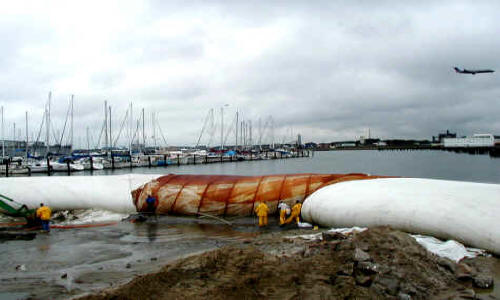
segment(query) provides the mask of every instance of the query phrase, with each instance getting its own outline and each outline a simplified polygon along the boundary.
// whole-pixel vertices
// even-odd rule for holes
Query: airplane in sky
[[[492,73],[496,71],[489,69],[471,70],[464,69],[460,70],[458,67],[454,67],[454,69],[457,73],[466,74],[470,74],[475,75],[477,73]]]

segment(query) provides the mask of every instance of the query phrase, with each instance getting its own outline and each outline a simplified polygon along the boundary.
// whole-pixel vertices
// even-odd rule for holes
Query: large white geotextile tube
[[[409,232],[419,233],[433,236],[444,239],[453,239],[474,247],[488,250],[500,256],[500,185],[441,180],[406,178],[389,178],[343,182],[325,187],[316,191],[305,200],[302,209],[302,218],[306,221],[329,227],[340,227],[390,225],[394,228]]]
[[[131,191],[151,180],[161,176],[157,174],[126,174],[124,175],[94,176],[52,176],[20,177],[0,178],[0,194],[4,195],[31,208],[36,208],[42,202],[55,210],[82,209],[100,209],[123,213],[131,213],[136,211],[131,195]]]

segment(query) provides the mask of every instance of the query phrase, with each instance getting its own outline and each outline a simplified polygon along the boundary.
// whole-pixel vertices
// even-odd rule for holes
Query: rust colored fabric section
[[[308,196],[318,189],[327,185],[350,180],[359,180],[379,178],[387,178],[383,176],[372,176],[364,174],[292,174],[256,176],[208,175],[180,175],[170,174],[158,178],[147,183],[132,192],[133,201],[138,212],[147,212],[146,198],[150,195],[158,199],[157,214],[195,215],[200,214],[245,216],[253,214],[253,210],[259,202],[264,202],[268,205],[270,214],[277,213],[277,205],[280,200],[292,206],[298,201],[302,202]]]

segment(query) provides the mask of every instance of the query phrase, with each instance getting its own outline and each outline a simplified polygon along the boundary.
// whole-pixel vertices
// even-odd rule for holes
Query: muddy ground
[[[310,241],[290,236],[313,232],[301,230],[267,233],[250,240],[240,241],[213,251],[179,260],[165,266],[158,272],[138,277],[122,286],[78,299],[208,299],[251,299],[255,298],[270,299],[498,299],[490,294],[480,294],[481,291],[491,291],[493,266],[492,262],[495,258],[487,257],[465,260],[457,264],[447,259],[440,258],[428,252],[406,233],[394,230],[388,227],[375,227],[360,233],[344,236],[337,234],[324,236],[322,241]]]

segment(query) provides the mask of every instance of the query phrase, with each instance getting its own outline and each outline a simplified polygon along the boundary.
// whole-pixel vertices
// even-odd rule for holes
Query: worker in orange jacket
[[[285,224],[287,224],[295,220],[297,224],[300,222],[300,218],[302,203],[301,205],[300,201],[297,201],[295,205],[292,207],[292,211],[290,216],[285,220]]]
[[[255,212],[259,218],[259,227],[267,226],[268,222],[268,215],[269,209],[267,205],[263,202],[260,202],[258,206],[255,208]]]
[[[47,232],[50,232],[50,226],[51,210],[48,206],[44,206],[44,204],[42,203],[40,203],[40,207],[36,210],[36,215],[41,221],[42,225],[42,229]]]

